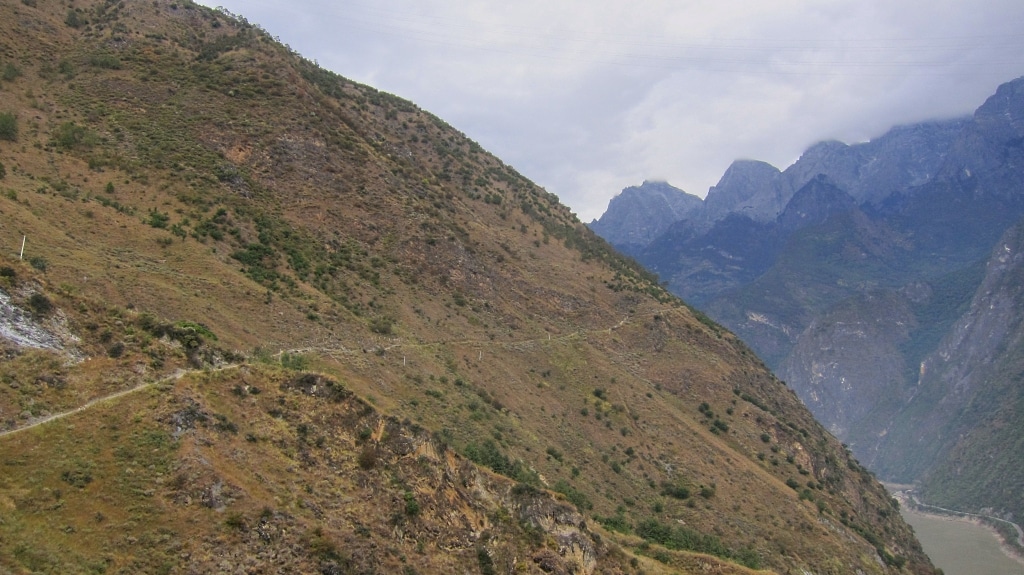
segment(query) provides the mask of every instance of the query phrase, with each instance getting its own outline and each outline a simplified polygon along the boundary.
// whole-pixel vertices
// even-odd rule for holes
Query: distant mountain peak
[[[712,222],[722,219],[730,213],[739,212],[757,221],[769,221],[774,219],[783,208],[788,197],[784,197],[781,173],[778,168],[766,162],[756,160],[742,159],[733,162],[716,185],[711,188],[705,201],[705,207],[703,218],[706,222]]]
[[[839,213],[851,211],[857,208],[857,203],[851,195],[835,185],[833,181],[824,174],[819,174],[795,193],[778,219],[779,226],[785,230],[793,230],[810,225],[823,223],[830,217]]]
[[[701,199],[672,186],[664,180],[644,180],[640,186],[631,186],[624,189],[609,202],[609,208],[601,218],[590,223],[590,227],[609,242],[628,253],[634,247],[643,247],[663,232],[673,223],[689,216],[700,209],[704,203]]]

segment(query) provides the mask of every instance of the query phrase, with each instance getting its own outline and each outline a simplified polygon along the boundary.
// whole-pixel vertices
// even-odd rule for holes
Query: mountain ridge
[[[1012,497],[985,499],[976,486],[984,482],[977,476],[961,481],[950,460],[925,461],[924,454],[949,453],[949,441],[899,421],[913,412],[920,418],[941,403],[941,385],[933,382],[927,401],[917,395],[928,367],[960,324],[980,315],[968,307],[986,296],[984,268],[997,269],[999,254],[992,250],[1002,234],[1015,225],[1024,212],[1024,196],[1019,188],[1024,80],[1006,82],[968,118],[898,127],[867,143],[820,142],[782,173],[763,166],[763,178],[729,194],[744,201],[727,203],[734,210],[712,224],[695,219],[678,221],[645,248],[633,251],[636,259],[666,279],[667,286],[740,335],[802,398],[831,431],[847,442],[859,457],[886,478],[944,486],[928,492],[946,503],[958,501],[975,510],[983,508],[1016,517],[1021,512]],[[985,348],[986,373],[999,373],[1000,381],[1014,379],[1013,346],[991,343],[1008,354],[1005,358]],[[787,177],[807,183],[780,208],[774,186]],[[987,493],[1006,493],[993,483],[1016,485],[1018,475],[1002,464],[986,485]],[[981,419],[997,417],[991,405],[975,414]],[[961,358],[965,364],[980,370],[979,362]],[[1002,440],[1014,445],[1012,437],[1004,434]],[[757,204],[771,209],[746,209]]]

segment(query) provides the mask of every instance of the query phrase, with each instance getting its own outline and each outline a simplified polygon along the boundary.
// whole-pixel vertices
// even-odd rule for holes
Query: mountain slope
[[[67,417],[0,437],[0,459],[8,468],[0,479],[0,566],[9,571],[213,571],[244,568],[253,556],[284,570],[446,573],[458,570],[587,573],[795,570],[879,573],[934,572],[884,490],[737,338],[661,290],[653,277],[611,250],[557,201],[439,119],[398,98],[346,80],[298,57],[240,17],[182,2],[37,2],[0,4],[4,21],[20,23],[25,35],[1,38],[4,62],[17,69],[0,86],[0,111],[13,117],[14,138],[2,140],[2,290],[10,299],[4,325],[45,334],[46,345],[7,342],[0,380],[0,420],[7,431],[87,405]],[[139,388],[97,404],[89,400]]]

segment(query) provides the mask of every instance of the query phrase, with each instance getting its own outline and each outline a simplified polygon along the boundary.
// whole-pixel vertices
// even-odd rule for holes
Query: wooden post
[[[23,236],[23,242],[21,248],[21,250],[19,256],[19,261],[23,260],[23,257],[25,245],[27,238],[27,236]]]

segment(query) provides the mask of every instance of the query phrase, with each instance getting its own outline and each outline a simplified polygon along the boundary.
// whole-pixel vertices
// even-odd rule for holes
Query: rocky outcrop
[[[11,347],[14,353],[27,349],[36,349],[53,351],[65,356],[69,361],[76,362],[81,360],[83,356],[76,346],[78,339],[69,329],[63,313],[54,307],[51,301],[42,293],[39,285],[28,285],[19,290],[14,299],[5,290],[0,290],[0,348]]]

